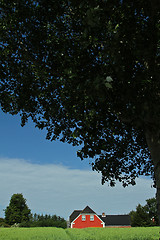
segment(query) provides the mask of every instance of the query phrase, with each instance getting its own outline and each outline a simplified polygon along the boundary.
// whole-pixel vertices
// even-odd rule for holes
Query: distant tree
[[[143,206],[142,207],[139,203],[137,207],[136,206],[136,211],[132,211],[130,212],[131,220],[131,226],[135,226],[133,227],[140,226],[146,226],[150,223],[148,222],[149,218],[147,217],[149,217]]]
[[[0,227],[8,227],[10,226],[6,223],[4,218],[0,218]]]
[[[40,214],[42,215],[37,214],[33,214],[35,215],[31,215],[33,216],[31,217],[29,222],[22,222],[20,225],[20,227],[54,227],[65,228],[67,227],[67,223],[65,219],[59,216],[55,215],[52,216],[50,215],[45,214],[47,215]]]
[[[5,219],[4,218],[0,218],[0,223],[5,221]]]
[[[156,199],[154,198],[153,198],[146,200],[147,204],[144,206],[143,206],[140,204],[138,204],[135,211],[131,211],[130,213],[131,221],[131,226],[137,227],[138,226],[154,226],[158,225],[158,218],[156,204]]]
[[[147,199],[146,202],[147,202],[145,206],[144,207],[149,216],[149,219],[151,219],[151,223],[153,223],[150,225],[158,225],[158,218],[157,209],[157,205],[156,198],[149,198],[151,199]]]
[[[29,221],[31,212],[26,203],[26,198],[25,200],[22,194],[13,194],[10,201],[9,206],[6,207],[5,212],[5,220],[7,224],[12,225],[16,223],[26,222]]]
[[[32,215],[32,219],[31,217],[32,221],[36,222],[37,220],[38,222],[38,214],[34,213],[36,214]]]

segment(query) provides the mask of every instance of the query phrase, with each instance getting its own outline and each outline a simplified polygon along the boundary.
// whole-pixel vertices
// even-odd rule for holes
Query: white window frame
[[[94,215],[90,215],[90,221],[94,221]]]
[[[82,215],[82,221],[86,221],[86,216],[84,215]]]

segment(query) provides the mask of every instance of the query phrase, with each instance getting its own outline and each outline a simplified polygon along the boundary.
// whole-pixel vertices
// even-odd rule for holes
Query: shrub
[[[0,227],[10,227],[10,225],[8,225],[8,224],[4,222],[0,222]]]

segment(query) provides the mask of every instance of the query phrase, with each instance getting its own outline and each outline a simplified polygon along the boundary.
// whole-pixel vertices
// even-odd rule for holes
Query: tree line
[[[5,218],[0,218],[0,226],[8,227],[12,226],[27,227],[55,227],[66,228],[67,224],[65,219],[59,216],[55,215],[50,215],[44,214],[46,215],[40,214],[32,214],[31,211],[26,203],[26,199],[24,199],[23,195],[18,193],[17,194],[13,194],[10,200],[9,204],[4,211],[5,211]]]
[[[158,218],[156,202],[156,198],[151,198],[146,200],[146,204],[143,206],[140,204],[138,204],[135,211],[133,209],[129,214],[131,218],[131,226],[134,227],[143,227],[158,226]]]
[[[55,215],[45,214],[46,215],[40,214],[32,214],[31,211],[27,205],[26,202],[22,194],[13,194],[12,196],[9,204],[4,211],[5,211],[5,218],[0,218],[0,227],[8,227],[12,226],[27,227],[54,227],[65,228],[67,227],[67,223],[65,219],[59,216]],[[131,218],[131,226],[134,227],[141,227],[158,226],[158,217],[156,203],[156,198],[151,198],[146,200],[146,204],[143,206],[140,204],[137,205],[136,210],[132,210],[129,214]]]
[[[54,227],[65,228],[67,227],[65,219],[59,216],[55,215],[50,215],[44,214],[46,215],[40,214],[38,214],[34,213],[36,214],[31,214],[30,218],[28,222],[22,222],[20,225],[20,227]]]

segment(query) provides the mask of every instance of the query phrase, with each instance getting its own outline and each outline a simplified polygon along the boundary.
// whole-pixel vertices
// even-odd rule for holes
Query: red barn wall
[[[90,221],[90,215],[84,215],[86,216],[86,220],[84,221],[82,221],[82,215],[80,215],[76,220],[75,218],[74,225],[73,223],[72,228],[80,228],[95,227],[103,227],[103,223],[95,214],[94,217],[94,221]]]

